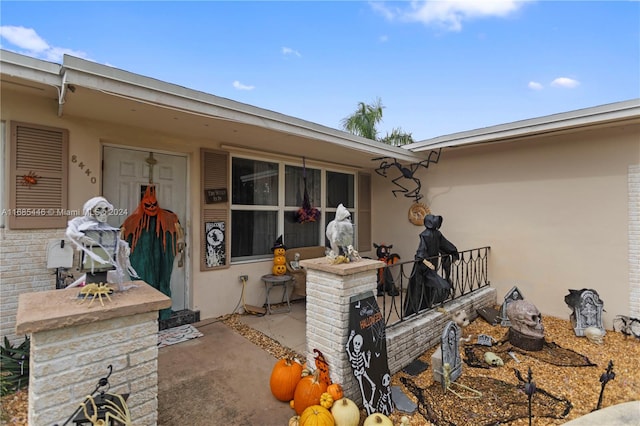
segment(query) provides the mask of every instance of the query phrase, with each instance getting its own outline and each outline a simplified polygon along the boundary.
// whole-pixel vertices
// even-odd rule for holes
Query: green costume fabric
[[[163,237],[156,235],[156,226],[157,216],[149,217],[149,225],[147,229],[142,229],[138,240],[134,249],[130,255],[130,261],[140,278],[169,297],[171,297],[170,281],[174,262],[175,254],[173,249],[174,245],[174,236],[171,232],[165,231],[166,245],[163,245]],[[160,320],[167,319],[171,316],[171,308],[160,310]],[[129,235],[127,240],[131,246],[133,235]]]

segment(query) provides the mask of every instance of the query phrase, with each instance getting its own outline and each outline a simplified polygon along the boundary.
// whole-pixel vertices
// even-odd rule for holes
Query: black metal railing
[[[444,294],[433,291],[420,292],[420,297],[427,298],[413,305],[422,307],[415,312],[406,313],[407,292],[411,279],[417,268],[414,260],[397,263],[383,267],[379,273],[386,277],[386,284],[389,285],[389,278],[398,291],[388,291],[384,293],[384,297],[379,297],[378,301],[387,327],[391,327],[417,315],[438,307],[450,300],[456,299],[479,289],[490,285],[488,277],[488,255],[491,247],[483,247],[459,252],[459,260],[453,260],[450,255],[434,257],[429,259],[434,265],[438,265],[437,273],[451,284],[451,290]]]

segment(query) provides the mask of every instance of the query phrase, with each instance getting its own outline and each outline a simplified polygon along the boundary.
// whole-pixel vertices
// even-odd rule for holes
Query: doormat
[[[190,324],[186,324],[188,325],[184,325],[164,330],[159,331],[158,336],[158,348],[176,344],[185,341],[203,336],[203,334]]]

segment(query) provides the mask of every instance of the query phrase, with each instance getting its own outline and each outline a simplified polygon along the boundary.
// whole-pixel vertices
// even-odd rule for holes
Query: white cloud
[[[298,57],[301,57],[301,54],[297,51],[288,47],[282,47],[282,54],[286,56],[287,55],[294,55]]]
[[[245,85],[236,80],[232,83],[234,88],[238,89],[239,90],[245,90],[249,91],[254,89],[255,87],[256,86]]]
[[[576,80],[566,77],[558,77],[551,82],[551,86],[557,87],[568,88],[574,88],[580,85],[580,82]]]
[[[387,19],[392,20],[397,19],[401,21],[418,22],[428,25],[438,25],[452,31],[461,31],[463,21],[487,17],[504,17],[518,10],[527,2],[532,0],[439,0],[433,1],[418,0],[409,2],[407,7],[389,7],[383,2],[370,3],[371,7]],[[396,5],[401,3],[393,3]]]
[[[541,90],[543,89],[543,85],[540,83],[535,81],[531,81],[528,83],[528,87],[533,90]]]
[[[68,54],[77,57],[86,58],[87,55],[83,52],[61,47],[50,46],[44,39],[40,37],[34,29],[20,26],[0,26],[0,37],[5,40],[10,44],[21,50],[21,52],[29,56],[56,62],[61,62],[64,54]]]

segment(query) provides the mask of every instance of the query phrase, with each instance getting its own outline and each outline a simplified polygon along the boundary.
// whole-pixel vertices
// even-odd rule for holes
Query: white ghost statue
[[[347,255],[347,248],[353,245],[353,226],[350,217],[350,212],[340,203],[337,208],[334,220],[328,223],[326,230],[326,236],[329,241],[331,249],[331,256],[335,257],[340,254],[340,248]]]

